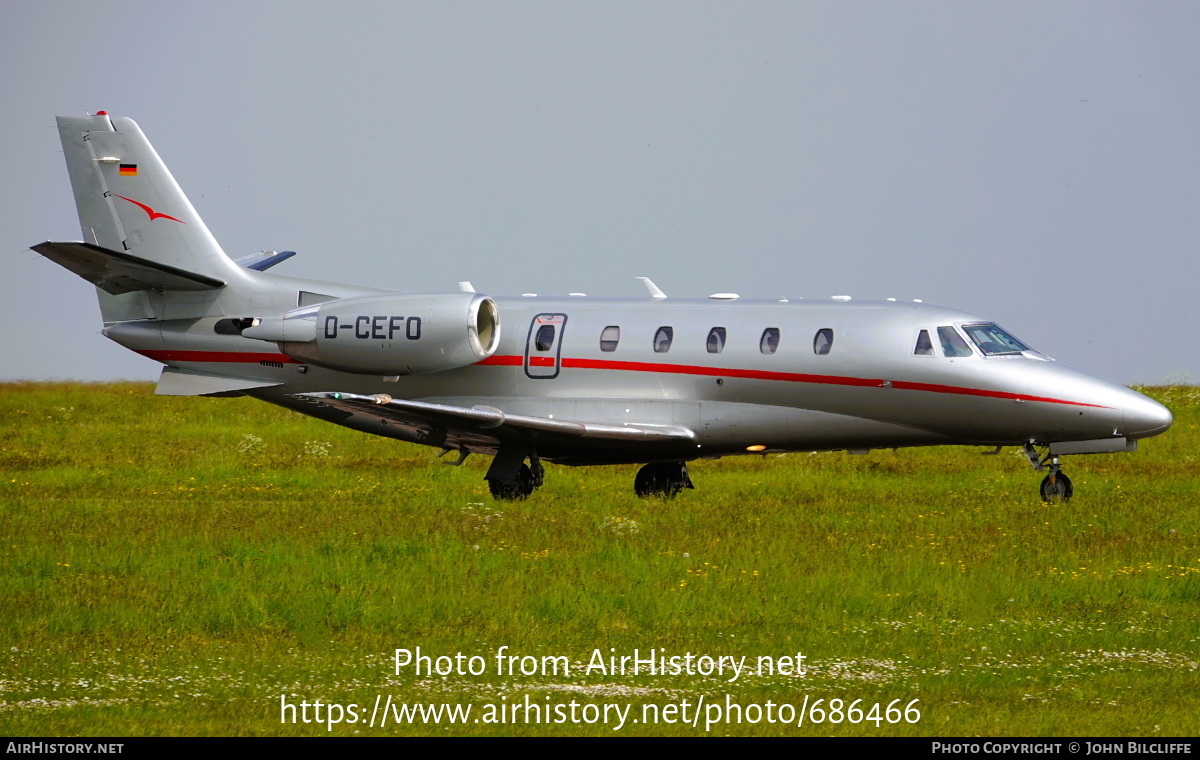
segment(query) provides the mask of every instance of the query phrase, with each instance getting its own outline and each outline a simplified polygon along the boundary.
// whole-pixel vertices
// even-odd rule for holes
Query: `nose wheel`
[[[1054,455],[1047,449],[1044,455],[1039,453],[1031,442],[1024,444],[1024,450],[1032,466],[1039,472],[1049,470],[1049,474],[1041,481],[1040,492],[1043,501],[1053,503],[1069,501],[1073,495],[1073,488],[1070,478],[1062,472],[1058,457]]]
[[[1069,478],[1060,471],[1046,476],[1041,483],[1040,490],[1043,501],[1054,503],[1069,500],[1073,494],[1073,487]]]

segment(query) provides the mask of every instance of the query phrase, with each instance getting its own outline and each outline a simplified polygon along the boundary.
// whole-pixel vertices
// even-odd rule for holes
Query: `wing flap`
[[[386,394],[366,395],[330,392],[298,394],[296,397],[358,414],[362,414],[404,424],[425,423],[447,428],[464,429],[476,434],[492,432],[498,439],[502,430],[555,435],[569,438],[651,443],[695,441],[696,435],[691,429],[681,426],[640,423],[612,424],[565,420],[526,415],[508,414],[497,408],[485,406],[464,407],[392,398]]]
[[[57,242],[47,241],[30,248],[111,294],[116,295],[142,290],[155,289],[174,291],[192,291],[218,289],[227,285],[224,281],[88,243],[80,242]]]

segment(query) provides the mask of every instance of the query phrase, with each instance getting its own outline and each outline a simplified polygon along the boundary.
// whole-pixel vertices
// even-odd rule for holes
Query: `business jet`
[[[31,248],[97,286],[106,338],[164,365],[156,393],[169,395],[250,396],[359,431],[437,447],[459,464],[474,452],[493,456],[485,477],[495,499],[525,499],[545,481],[545,461],[565,465],[642,464],[633,484],[637,494],[670,496],[692,486],[687,462],[736,455],[950,445],[1022,448],[1035,470],[1046,473],[1039,492],[1044,500],[1070,499],[1074,488],[1061,466],[1060,456],[1133,451],[1139,440],[1165,432],[1173,422],[1169,410],[1140,393],[1069,368],[1038,352],[992,321],[966,312],[912,301],[861,302],[842,295],[826,300],[751,300],[720,293],[705,299],[672,299],[645,277],[645,298],[490,297],[461,282],[457,292],[418,294],[284,276],[270,270],[293,253],[266,252],[234,260],[222,250],[136,123],[102,113],[57,119],[82,231],[82,242],[44,242]]]

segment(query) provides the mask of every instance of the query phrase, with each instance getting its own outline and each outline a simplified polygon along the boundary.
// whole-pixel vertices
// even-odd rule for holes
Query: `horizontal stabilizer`
[[[259,271],[264,271],[296,255],[295,251],[265,251],[237,259],[235,263],[244,268]]]
[[[196,371],[165,367],[162,373],[156,389],[156,394],[161,395],[185,396],[240,395],[240,391],[256,388],[282,385],[282,382],[220,376]]]
[[[135,291],[154,289],[172,291],[192,291],[216,289],[227,285],[222,280],[151,261],[126,253],[110,250],[93,244],[81,242],[45,242],[31,247],[37,252],[111,294],[118,295]]]
[[[476,433],[498,432],[503,428],[528,433],[550,434],[568,437],[633,442],[695,441],[693,430],[682,426],[636,423],[619,425],[583,422],[506,413],[496,408],[483,406],[462,407],[398,399],[383,394],[373,395],[322,392],[299,394],[295,397],[328,405],[346,411],[378,417],[403,424],[418,422],[446,427],[470,430]]]

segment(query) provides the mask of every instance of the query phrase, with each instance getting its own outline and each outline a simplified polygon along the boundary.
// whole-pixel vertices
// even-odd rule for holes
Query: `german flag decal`
[[[137,164],[127,164],[123,163],[119,165],[119,176],[137,176],[138,172]]]

